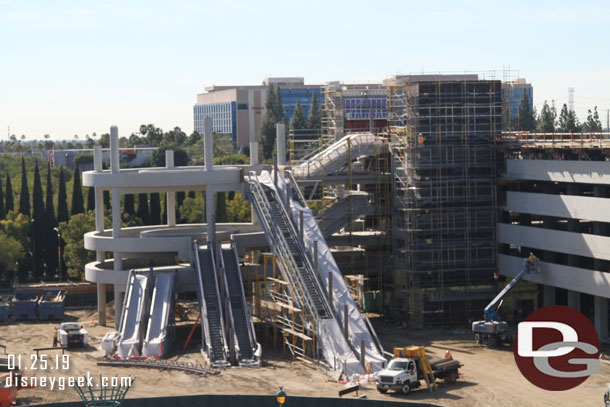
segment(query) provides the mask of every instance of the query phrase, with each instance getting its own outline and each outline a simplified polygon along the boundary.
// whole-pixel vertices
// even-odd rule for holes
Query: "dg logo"
[[[573,388],[581,384],[591,375],[600,372],[599,352],[600,346],[597,332],[591,322],[580,312],[572,308],[564,306],[548,306],[535,311],[519,324],[514,343],[514,357],[519,369],[526,379],[535,385],[546,390],[561,391]]]

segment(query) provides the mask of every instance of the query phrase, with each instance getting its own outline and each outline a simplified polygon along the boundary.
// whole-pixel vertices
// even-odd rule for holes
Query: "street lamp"
[[[286,398],[287,394],[284,391],[282,386],[279,387],[280,391],[276,394],[276,399],[280,407],[284,405]]]
[[[59,279],[61,282],[62,278],[61,261],[61,237],[59,229],[56,227],[53,228],[57,235],[58,251],[58,269]]]

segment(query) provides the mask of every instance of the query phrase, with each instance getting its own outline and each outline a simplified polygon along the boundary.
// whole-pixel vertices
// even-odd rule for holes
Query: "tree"
[[[67,200],[66,185],[63,167],[63,165],[60,169],[59,181],[58,194],[58,199],[57,220],[59,223],[63,222],[67,222],[69,219],[69,214]]]
[[[14,210],[14,199],[12,186],[10,177],[7,171],[6,178],[6,182],[5,213],[9,214],[8,213],[8,212]]]
[[[539,120],[538,129],[543,132],[555,132],[555,122],[556,114],[553,114],[553,110],[548,104],[545,100],[541,111]]]
[[[321,114],[320,109],[317,98],[317,93],[314,92],[312,98],[312,103],[308,115],[306,127],[311,130],[317,130],[321,129]]]
[[[53,230],[58,226],[56,220],[53,202],[53,190],[50,163],[47,167],[46,194],[46,205],[45,209],[46,219],[46,228],[45,251],[44,255],[48,270],[52,272],[57,269],[58,261],[57,250],[59,243],[56,232]]]
[[[33,191],[32,195],[33,199],[33,209],[32,214],[33,228],[32,233],[34,256],[36,260],[34,264],[34,275],[36,279],[41,278],[45,271],[44,264],[44,248],[47,235],[46,232],[46,216],[39,170],[38,163],[36,160],[34,170]]]
[[[580,126],[578,120],[574,111],[572,110],[568,110],[567,106],[564,102],[558,120],[558,130],[561,132],[565,132],[580,131]]]
[[[79,165],[77,164],[74,172],[73,179],[73,183],[72,202],[70,214],[72,216],[81,213],[85,213],[84,206],[84,201],[81,184]]]
[[[139,193],[138,196],[138,206],[136,216],[139,217],[144,225],[150,225],[150,215],[148,201],[148,195],[145,193]]]
[[[161,225],[161,211],[160,194],[157,192],[150,194],[150,225]]]
[[[164,145],[155,150],[151,158],[151,165],[154,167],[166,167],[165,158],[165,154],[166,150],[174,150],[174,166],[187,166],[189,162],[189,157],[186,151],[182,148],[175,145]]]
[[[163,135],[163,144],[184,145],[187,138],[187,134],[183,132],[180,127],[176,127]]]
[[[28,273],[31,268],[31,258],[25,255],[31,248],[31,242],[30,238],[31,234],[31,223],[29,217],[26,216],[14,210],[7,212],[5,220],[0,221],[0,229],[2,232],[18,241],[23,252],[23,256],[19,259],[15,260],[19,262],[18,268],[19,280],[24,282],[28,277]]]
[[[202,223],[204,220],[204,208],[203,203],[201,199],[193,198],[186,198],[183,203],[179,210],[180,214],[180,218],[186,223]]]
[[[10,286],[10,283],[15,279],[17,271],[18,263],[20,261],[24,258],[25,252],[23,248],[17,240],[3,232],[0,232],[0,252],[3,254],[0,257],[0,284],[5,287]]]
[[[87,211],[91,211],[95,210],[95,191],[94,187],[90,187],[88,188],[87,199]]]
[[[110,191],[104,189],[103,194],[104,209],[106,209],[110,210],[112,205],[111,206]]]
[[[140,133],[145,136],[147,140],[149,145],[154,146],[159,146],[163,138],[163,133],[162,129],[155,127],[152,123],[147,125],[140,125]]]
[[[71,217],[69,222],[60,225],[60,229],[62,237],[65,242],[63,254],[63,259],[68,269],[68,275],[72,278],[82,281],[84,274],[84,269],[86,264],[95,260],[95,252],[85,249],[83,236],[85,233],[95,229],[95,221],[92,211],[86,214],[79,213]]]
[[[524,91],[521,99],[518,110],[519,130],[524,131],[533,131],[535,128],[535,118],[533,115],[533,111],[530,105],[529,99]]]
[[[4,194],[2,188],[2,183],[0,179],[0,220],[4,219],[6,214],[5,207]]]
[[[298,98],[294,111],[293,115],[290,121],[290,129],[295,130],[301,130],[306,128],[306,122],[302,106]]]
[[[588,114],[586,122],[583,123],[583,131],[592,132],[599,132],[602,130],[602,126],[597,109],[596,105],[593,112],[588,108]]]
[[[221,223],[226,223],[228,220],[225,192],[218,192],[216,195],[216,222]]]
[[[234,199],[228,201],[227,206],[227,212],[228,222],[250,222],[251,218],[251,207],[250,203],[245,200],[241,199],[241,195],[238,191],[235,195]]]
[[[127,215],[135,215],[135,210],[134,195],[132,194],[125,194],[124,196],[123,209],[123,213]]]
[[[105,133],[101,135],[99,139],[99,143],[102,147],[103,148],[109,148],[110,146],[110,134],[106,133]]]
[[[27,179],[25,163],[23,156],[22,155],[21,166],[22,166],[21,173],[21,188],[20,197],[19,212],[29,217],[30,215],[30,200]]]
[[[257,138],[262,150],[262,156],[266,161],[272,158],[276,136],[275,123],[284,123],[285,121],[280,95],[279,89],[276,91],[273,85],[270,85],[267,94],[267,99],[265,105],[265,111],[258,132]]]

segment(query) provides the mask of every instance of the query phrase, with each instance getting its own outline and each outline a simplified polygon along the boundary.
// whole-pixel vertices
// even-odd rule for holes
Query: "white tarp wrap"
[[[329,272],[333,277],[333,307],[335,314],[335,320],[318,321],[319,333],[318,339],[322,342],[325,359],[332,367],[334,362],[346,364],[348,377],[355,373],[362,374],[363,369],[352,349],[359,351],[362,339],[365,344],[365,357],[367,365],[371,363],[374,370],[381,370],[385,365],[386,361],[375,345],[374,340],[367,328],[358,307],[352,298],[344,279],[332,255],[312,212],[308,207],[304,208],[297,202],[291,199],[290,205],[293,219],[299,219],[299,212],[303,209],[304,225],[304,245],[311,259],[313,259],[314,241],[318,240],[318,253],[319,279],[323,293],[328,291],[327,285]],[[348,305],[349,344],[347,343],[341,330],[343,315],[344,304]],[[264,170],[258,177],[260,182],[273,188],[273,175]],[[283,202],[285,202],[285,182],[282,176],[278,174],[278,186]]]
[[[319,153],[313,156],[305,162],[293,167],[292,171],[294,178],[315,178],[319,177],[323,174],[328,174],[342,168],[347,162],[348,157],[355,159],[361,156],[377,156],[383,152],[384,144],[382,139],[370,133],[353,133],[343,137],[333,144]]]
[[[168,333],[174,288],[175,271],[169,272],[155,272],[155,284],[151,303],[150,316],[148,322],[147,333],[142,348],[142,355],[149,357],[160,357],[163,352],[162,346],[168,337]]]
[[[131,273],[127,289],[125,305],[123,312],[123,319],[121,325],[121,339],[117,347],[117,353],[120,358],[128,358],[132,356],[139,356],[139,346],[141,342],[142,323],[146,321],[148,304],[147,301],[148,280],[149,276],[145,273]]]

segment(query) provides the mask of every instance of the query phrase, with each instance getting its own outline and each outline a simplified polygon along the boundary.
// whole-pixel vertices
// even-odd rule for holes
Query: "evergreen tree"
[[[599,115],[597,108],[597,106],[594,107],[593,120],[595,124],[595,130],[593,131],[601,132],[602,130],[602,124],[600,120]]]
[[[519,130],[524,131],[533,131],[536,125],[534,116],[533,115],[533,111],[530,105],[529,99],[524,91],[521,99],[518,111],[519,126]]]
[[[4,192],[3,194],[1,179],[0,182],[0,220],[6,219],[5,218],[6,213],[5,209]]]
[[[270,85],[270,86],[267,92],[267,99],[265,105],[265,112],[258,131],[258,136],[257,138],[261,148],[263,159],[268,160],[272,158],[276,136],[275,123],[285,123],[285,117],[281,100],[280,89]]]
[[[125,194],[124,196],[123,209],[123,213],[127,215],[135,215],[135,211],[134,196],[133,194]]]
[[[226,201],[225,192],[218,192],[216,195],[217,202],[216,209],[216,222],[221,223],[225,223],[228,221],[227,214]]]
[[[161,209],[160,194],[157,192],[150,194],[150,225],[161,225]]]
[[[36,279],[41,278],[45,270],[43,265],[44,261],[44,246],[48,236],[47,229],[46,216],[39,170],[38,163],[36,160],[34,169],[33,192],[33,209],[32,213],[33,227],[32,233],[34,256],[35,260],[34,267],[34,275]]]
[[[138,196],[138,206],[136,216],[139,217],[144,225],[150,225],[150,215],[148,201],[148,195],[145,193],[139,193]]]
[[[20,197],[19,212],[29,217],[31,213],[30,210],[30,200],[27,179],[25,163],[24,157],[22,155],[21,166],[22,166],[21,173],[21,188]]]
[[[558,131],[563,132],[568,132],[568,122],[570,118],[570,115],[566,104],[564,103],[560,112],[558,120]]]
[[[63,165],[60,169],[59,183],[58,192],[58,197],[57,222],[68,222],[69,218],[69,214],[67,200],[66,185],[64,171],[63,172]]]
[[[14,210],[14,199],[12,185],[10,177],[7,171],[6,178],[6,186],[5,209],[6,213],[10,212],[10,211]]]
[[[538,129],[543,132],[555,132],[555,119],[556,115],[553,114],[553,110],[548,104],[546,100],[541,111],[539,120]]]
[[[53,229],[58,226],[55,215],[53,200],[53,190],[50,163],[48,164],[46,186],[46,203],[45,207],[46,221],[46,233],[47,237],[45,240],[45,259],[47,266],[47,268],[51,273],[57,269],[58,259],[58,246],[59,244],[57,234]]]
[[[596,105],[593,112],[588,108],[588,114],[586,122],[583,123],[583,131],[590,132],[600,132],[602,129],[602,124],[599,119],[599,115],[597,109]]]
[[[321,130],[321,113],[317,97],[317,93],[314,92],[312,98],[312,103],[308,114],[306,127],[310,130]]]
[[[295,130],[301,130],[306,128],[306,123],[304,114],[302,106],[298,98],[294,111],[293,115],[290,121],[290,129]]]
[[[111,202],[110,195],[110,191],[104,189],[103,194],[104,209],[110,210],[111,208]]]
[[[95,210],[95,191],[94,187],[90,187],[88,188],[87,205],[87,211],[91,211]]]
[[[281,95],[281,90],[279,86],[278,85],[275,89],[276,94],[275,97],[275,104],[273,108],[275,121],[277,123],[285,123],[285,113],[283,107]]]
[[[73,181],[72,203],[70,215],[73,216],[77,214],[85,212],[84,207],[84,200],[82,191],[80,173],[79,166],[78,163],[74,172]]]

